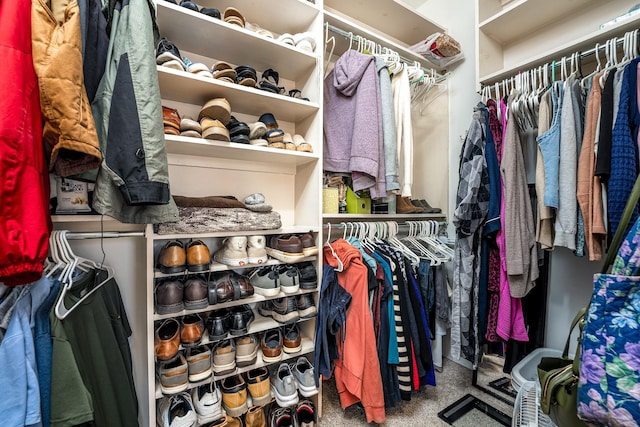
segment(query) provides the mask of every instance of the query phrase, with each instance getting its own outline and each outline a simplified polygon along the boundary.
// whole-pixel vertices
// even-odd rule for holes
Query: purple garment
[[[324,81],[324,169],[333,172],[353,172],[353,191],[371,188],[376,184],[380,170],[379,164],[383,148],[380,89],[374,56],[362,54],[350,49],[338,59],[334,68]]]

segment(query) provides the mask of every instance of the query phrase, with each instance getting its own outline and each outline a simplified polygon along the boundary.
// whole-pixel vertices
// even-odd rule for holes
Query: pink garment
[[[526,342],[529,341],[524,319],[521,299],[511,297],[506,264],[506,243],[503,231],[505,226],[505,220],[504,185],[501,178],[501,205],[500,214],[501,228],[496,237],[496,242],[498,246],[500,254],[500,293],[498,315],[498,321],[496,331],[499,336],[506,341],[510,339]],[[507,105],[502,99],[500,105],[502,119],[503,133],[506,129],[507,117]],[[501,146],[497,158],[502,159],[503,146]]]

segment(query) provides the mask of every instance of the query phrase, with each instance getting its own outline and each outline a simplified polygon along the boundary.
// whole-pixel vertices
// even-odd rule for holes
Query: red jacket
[[[335,362],[335,380],[343,409],[360,401],[364,407],[368,422],[384,423],[385,419],[384,395],[372,318],[369,307],[368,288],[368,273],[358,249],[348,243],[342,238],[330,244],[344,265],[343,271],[337,273],[339,283],[352,297],[351,303],[347,312],[344,337],[337,337],[339,357]],[[324,247],[324,263],[336,267],[338,263],[330,248]]]
[[[0,202],[0,282],[12,286],[33,282],[41,277],[43,265],[48,249],[48,237],[50,229],[49,207],[49,183],[42,142],[42,127],[38,83],[33,65],[31,31],[31,0],[26,0],[0,1],[0,57],[3,63],[0,69],[0,78],[3,88],[0,98],[0,182],[1,191]]]

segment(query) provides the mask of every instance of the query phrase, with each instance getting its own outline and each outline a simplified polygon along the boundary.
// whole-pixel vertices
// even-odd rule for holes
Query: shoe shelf
[[[153,313],[153,321],[168,319],[169,318],[176,318],[190,314],[198,314],[214,310],[232,307],[247,304],[253,304],[264,301],[286,297],[318,292],[318,288],[314,288],[312,289],[301,289],[297,292],[292,294],[286,294],[282,292],[276,296],[270,297],[255,294],[250,297],[242,299],[229,301],[208,306],[202,309],[184,310],[175,313],[165,314],[161,314]],[[281,324],[276,322],[276,326]]]
[[[254,311],[255,319],[251,324],[247,333],[234,336],[230,335],[225,338],[217,340],[210,340],[206,331],[200,343],[198,346],[211,344],[215,342],[223,341],[225,339],[236,339],[241,337],[266,331],[271,329],[275,329],[289,325],[290,324],[285,325],[271,318],[262,316]],[[308,318],[301,318],[292,324],[302,323],[313,319],[313,317]],[[179,350],[184,351],[185,349],[181,344]]]
[[[160,35],[175,43],[180,51],[195,52],[206,57],[213,58],[239,65],[247,64],[260,71],[273,68],[279,72],[282,79],[297,80],[314,72],[318,59],[318,54],[305,51],[245,29],[165,1],[158,1],[157,18]],[[307,21],[312,21],[311,15],[320,13],[313,5],[306,6],[303,1],[289,1],[290,5],[305,6],[298,8],[302,16],[307,15]],[[279,7],[275,13],[272,3],[259,6],[260,9],[271,9],[268,14],[278,14],[286,11],[286,7]],[[239,3],[251,3],[256,4],[269,3],[264,1],[244,2],[234,1],[232,6],[243,12],[245,8]],[[224,9],[216,3],[215,7],[224,13]],[[316,52],[322,52],[322,47],[316,46]],[[300,27],[299,32],[303,32],[305,27]],[[255,22],[248,18],[247,22]],[[265,26],[258,21],[258,25]],[[205,64],[210,67],[214,64]]]
[[[272,235],[273,234],[300,234],[310,232],[320,232],[320,228],[316,225],[297,225],[295,226],[286,226],[278,229],[260,230],[232,231],[233,230],[205,233],[201,233],[195,234],[191,233],[169,234],[159,234],[153,233],[150,237],[154,240],[180,240],[193,239],[216,238],[222,238],[232,236]]]
[[[158,279],[170,277],[178,277],[188,275],[206,274],[210,272],[217,272],[233,270],[257,268],[267,266],[286,264],[287,263],[271,258],[268,261],[262,264],[249,264],[239,267],[235,266],[231,266],[214,261],[211,262],[211,269],[199,272],[185,271],[177,273],[163,273],[156,269],[154,272],[154,278]],[[311,257],[306,257],[299,262],[312,261],[316,261],[317,257],[315,256],[309,256]]]
[[[229,377],[247,372],[253,369],[269,365],[276,365],[290,359],[294,359],[301,356],[314,352],[314,340],[303,335],[301,341],[302,347],[301,351],[294,353],[288,353],[282,352],[282,357],[280,361],[271,363],[265,363],[262,358],[262,353],[259,347],[256,363],[249,366],[238,368],[233,372],[222,375],[215,375],[199,382],[189,382],[187,390],[195,388],[201,385],[207,384],[212,381],[218,381],[223,379]],[[155,398],[159,399],[163,397],[159,381],[156,378],[155,385]]]
[[[225,98],[231,103],[232,113],[238,111],[258,117],[262,114],[268,112],[275,112],[279,120],[295,122],[300,122],[318,112],[320,108],[319,104],[291,97],[233,83],[224,82],[218,79],[210,78],[158,65],[158,77],[163,99],[186,103],[203,105],[211,99],[221,97]]]
[[[288,33],[292,34],[305,31],[310,27],[314,19],[321,11],[317,5],[306,0],[278,0],[276,10],[273,2],[262,0],[216,0],[210,2],[209,6],[218,8],[222,14],[227,7],[234,7],[238,9],[248,22],[258,24],[269,31],[281,33]],[[202,6],[207,2],[203,0]]]
[[[296,166],[318,161],[320,159],[318,154],[250,145],[238,143],[181,136],[169,135],[165,135],[166,146],[168,154],[175,154],[236,160],[261,162],[275,164],[273,163]]]

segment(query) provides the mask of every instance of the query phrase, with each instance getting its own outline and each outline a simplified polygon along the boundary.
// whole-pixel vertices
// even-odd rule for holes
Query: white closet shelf
[[[264,301],[281,298],[288,296],[294,296],[311,293],[317,293],[318,289],[314,288],[312,289],[302,289],[295,293],[288,295],[282,292],[275,296],[271,297],[267,297],[255,294],[252,296],[244,299],[229,301],[208,306],[202,309],[184,310],[177,313],[167,314],[153,314],[153,320],[156,321],[171,318],[175,318],[190,314],[198,314],[220,309],[233,307],[246,304],[253,304]],[[281,325],[276,322],[276,326]]]
[[[234,339],[253,334],[257,334],[271,329],[275,329],[281,327],[288,326],[268,317],[264,317],[259,314],[254,312],[255,320],[251,323],[247,333],[235,336],[229,335],[229,338]],[[207,332],[206,331],[199,345],[206,345],[223,340],[225,338],[217,340],[210,340]],[[314,319],[313,318],[301,318],[294,323],[301,323]],[[185,350],[184,346],[180,344],[180,350]]]
[[[408,49],[409,45],[383,36],[380,32],[366,27],[351,20],[351,18],[342,16],[340,13],[330,9],[325,9],[324,14],[324,18],[327,23],[348,32],[352,32],[354,35],[359,35],[383,46],[394,50],[406,59],[416,61],[426,68],[432,68],[440,72],[443,68],[429,61],[422,56]],[[355,38],[354,39],[352,47],[358,46]],[[341,51],[346,51],[348,44],[348,40],[346,44]],[[423,39],[431,33],[427,33],[421,38]],[[416,42],[421,41],[419,38]],[[335,52],[338,53],[338,48]]]
[[[407,220],[420,220],[439,219],[446,218],[446,215],[442,213],[428,213],[426,214],[323,214],[323,220],[335,221],[346,220],[352,220],[361,219],[381,221],[398,219]]]
[[[289,234],[313,232],[320,232],[318,225],[294,225],[292,226],[286,226],[279,229],[260,230],[238,231],[225,231],[194,234],[195,233],[175,234],[154,234],[150,236],[153,240],[166,240],[185,239],[196,238],[200,239],[207,238],[217,238],[233,236],[269,235],[274,234]]]
[[[201,76],[161,66],[157,66],[158,74],[163,99],[168,99],[179,102],[203,105],[212,98],[223,97],[227,99],[231,105],[232,111],[255,115],[257,119],[262,113],[273,112],[278,120],[298,122],[312,115],[320,109],[318,104],[283,95],[275,94],[255,88]]]
[[[198,272],[184,271],[177,273],[163,273],[158,270],[154,270],[154,278],[179,277],[184,276],[187,274],[191,275],[204,274],[211,272],[218,272],[250,268],[258,268],[264,266],[269,266],[287,264],[276,259],[270,258],[266,263],[260,264],[250,264],[240,267],[230,266],[216,262],[212,262],[209,270]],[[312,261],[316,260],[317,256],[313,256],[309,257],[305,257],[301,262]]]
[[[614,0],[555,0],[551,1],[529,0],[518,0],[508,4],[498,13],[478,24],[481,32],[502,44],[508,44],[554,22],[558,22],[558,25],[562,25],[562,18],[582,8],[587,8],[594,4],[600,4]]]
[[[302,351],[295,353],[282,353],[282,357],[281,361],[284,361],[296,358],[313,352],[314,348],[314,342],[312,339],[302,336]],[[218,381],[231,376],[241,374],[256,368],[265,366],[268,364],[263,361],[261,352],[259,348],[256,363],[247,367],[237,368],[231,373],[223,375],[215,375],[214,380]],[[188,390],[210,383],[212,379],[211,377],[198,382],[189,382],[187,389]],[[156,399],[162,398],[163,394],[159,382],[156,380],[155,395]]]
[[[317,5],[306,0],[278,0],[277,5],[277,11],[272,2],[261,0],[204,0],[195,2],[203,5],[208,2],[207,6],[219,9],[222,15],[227,7],[233,7],[239,10],[247,21],[251,23],[255,23],[266,29],[280,33],[290,33],[306,31],[320,11]]]
[[[445,28],[419,13],[410,6],[400,0],[324,0],[325,9],[330,8],[347,16],[355,17],[363,24],[375,32],[383,33],[407,45],[415,44],[435,32],[446,32]]]
[[[272,68],[279,72],[281,78],[296,81],[312,73],[318,59],[317,54],[304,51],[248,30],[165,1],[159,1],[157,11],[160,34],[170,40],[182,51],[193,52],[206,57],[224,61],[239,65],[249,65],[259,72]],[[302,5],[306,1],[288,0],[287,3]],[[299,9],[307,9],[319,14],[314,8],[305,7]],[[277,13],[285,13],[285,8],[279,8]],[[261,1],[245,3],[269,3]],[[261,9],[270,7],[265,4]],[[210,67],[214,64],[204,64]],[[234,7],[240,8],[239,4]]]
[[[556,60],[562,56],[583,50],[593,48],[596,42],[603,42],[617,35],[637,28],[640,21],[640,15],[635,15],[622,20],[615,24],[608,26],[603,29],[592,32],[571,42],[565,43],[545,52],[527,59],[516,64],[484,76],[480,76],[480,84],[488,84],[500,81],[513,75],[518,71],[526,71],[552,60]],[[601,58],[605,56],[600,52]]]
[[[165,135],[166,146],[168,154],[178,154],[202,157],[250,161],[294,165],[300,165],[314,162],[319,160],[319,156],[315,153],[311,153],[257,146],[245,144],[189,137],[169,135]]]

